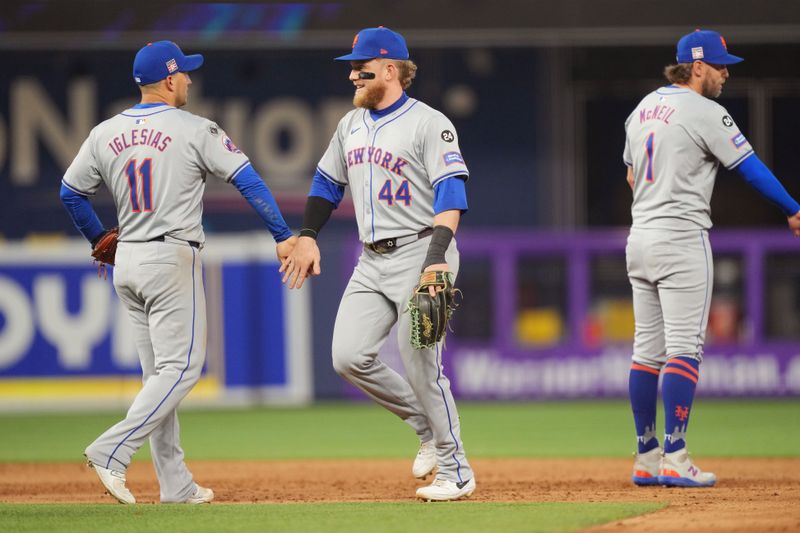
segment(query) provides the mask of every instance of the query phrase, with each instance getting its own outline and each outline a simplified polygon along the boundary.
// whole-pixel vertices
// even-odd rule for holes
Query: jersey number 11
[[[152,212],[152,158],[145,158],[137,168],[137,159],[131,159],[126,166],[125,171],[128,179],[129,191],[129,195],[133,212]],[[141,205],[139,199],[139,190],[138,183],[140,178],[141,182],[141,194],[142,200]],[[143,209],[140,207],[143,203]]]

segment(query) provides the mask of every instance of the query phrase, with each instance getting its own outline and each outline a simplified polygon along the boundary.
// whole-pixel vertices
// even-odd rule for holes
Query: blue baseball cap
[[[405,60],[409,59],[409,54],[405,40],[402,35],[387,28],[382,26],[375,28],[369,28],[361,30],[355,37],[353,41],[352,53],[334,58],[339,61],[368,60],[379,58]]]
[[[693,32],[682,37],[677,44],[677,54],[676,58],[678,63],[691,63],[697,60],[712,64],[726,65],[742,62],[743,58],[729,54],[727,50],[727,45],[723,37],[717,32],[710,30],[702,30],[698,29]]]
[[[185,55],[175,42],[165,40],[149,43],[138,51],[133,62],[133,77],[138,85],[147,85],[162,80],[177,72],[188,72],[198,69],[203,63],[204,58],[201,54]]]

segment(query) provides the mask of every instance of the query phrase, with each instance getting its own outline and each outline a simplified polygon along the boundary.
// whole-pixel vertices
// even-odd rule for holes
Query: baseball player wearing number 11
[[[701,364],[713,282],[713,261],[707,233],[711,227],[710,200],[719,163],[738,171],[751,186],[781,209],[793,234],[800,237],[800,207],[758,157],[725,108],[711,99],[719,97],[729,76],[728,66],[743,60],[728,53],[725,40],[715,31],[698,30],[682,37],[677,46],[677,64],[666,67],[664,73],[670,84],[647,95],[627,119],[624,161],[628,168],[627,180],[633,190],[632,225],[626,248],[627,270],[633,293],[635,332],[629,390],[638,444],[632,479],[635,484],[692,487],[714,486],[716,475],[700,470],[689,457],[686,448],[687,429]],[[665,433],[663,450],[655,434],[658,375],[663,374],[662,391],[665,415]]]
[[[278,257],[286,257],[296,241],[286,225],[271,194],[245,156],[217,124],[177,108],[186,104],[191,80],[188,73],[203,65],[202,55],[184,55],[175,42],[161,41],[144,46],[134,58],[133,76],[141,91],[141,103],[99,124],[90,133],[62,180],[61,197],[77,228],[93,245],[106,234],[88,199],[104,182],[114,198],[120,230],[113,276],[115,290],[128,311],[143,372],[143,386],[123,420],[107,430],[85,449],[86,457],[108,492],[122,503],[133,504],[136,500],[126,485],[126,471],[134,454],[148,438],[160,489],[160,501],[175,503],[210,503],[215,493],[196,484],[185,463],[179,436],[177,406],[200,378],[206,351],[206,319],[201,252],[205,238],[201,223],[203,194],[207,175],[232,183],[258,213],[277,242]]]
[[[340,121],[329,146],[319,163],[307,201],[304,223],[297,246],[281,268],[291,289],[301,287],[306,276],[320,274],[320,257],[315,238],[342,198],[345,186],[350,185],[363,251],[343,296],[336,319],[332,345],[334,367],[340,375],[411,426],[422,443],[411,471],[415,477],[424,478],[439,466],[433,484],[417,489],[417,497],[424,500],[454,500],[467,497],[475,491],[475,479],[461,443],[459,417],[447,377],[443,374],[441,341],[430,348],[415,349],[410,341],[411,319],[406,307],[422,270],[457,273],[459,256],[453,236],[463,211],[467,209],[465,187],[468,171],[460,152],[454,127],[444,115],[404,93],[417,72],[401,35],[384,27],[363,29],[354,39],[352,53],[335,59],[350,62],[350,80],[355,87],[354,108]],[[398,323],[398,343],[406,374],[406,379],[379,360],[378,353],[394,324]]]

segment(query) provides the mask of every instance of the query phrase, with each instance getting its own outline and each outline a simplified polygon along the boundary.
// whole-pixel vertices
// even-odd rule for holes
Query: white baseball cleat
[[[191,504],[203,504],[210,503],[214,498],[214,494],[213,490],[198,485],[193,495],[188,498],[184,503]]]
[[[476,487],[475,477],[463,482],[456,482],[443,479],[437,477],[430,485],[417,489],[416,493],[416,497],[425,501],[452,501],[470,497],[473,493]]]
[[[635,460],[633,468],[632,480],[635,485],[644,486],[652,486],[659,485],[659,471],[663,454],[663,449],[659,446],[647,452],[635,454]]]
[[[421,444],[412,467],[412,474],[415,478],[424,479],[433,472],[437,465],[436,448],[434,441],[430,440]]]
[[[684,448],[675,452],[664,454],[660,468],[658,478],[660,485],[682,487],[709,487],[714,486],[716,479],[715,474],[701,471],[698,467],[694,465],[690,458],[687,450]]]
[[[118,471],[108,469],[89,462],[89,466],[94,469],[97,475],[109,494],[123,504],[136,504],[135,498],[125,485],[126,481],[125,473]]]

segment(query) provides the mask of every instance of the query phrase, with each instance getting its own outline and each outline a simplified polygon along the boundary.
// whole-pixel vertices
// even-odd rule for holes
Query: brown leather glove
[[[96,242],[91,253],[91,255],[98,264],[98,275],[103,274],[103,278],[107,276],[106,268],[108,264],[112,266],[115,264],[115,256],[119,233],[119,227],[114,227],[109,230],[100,237]]]

